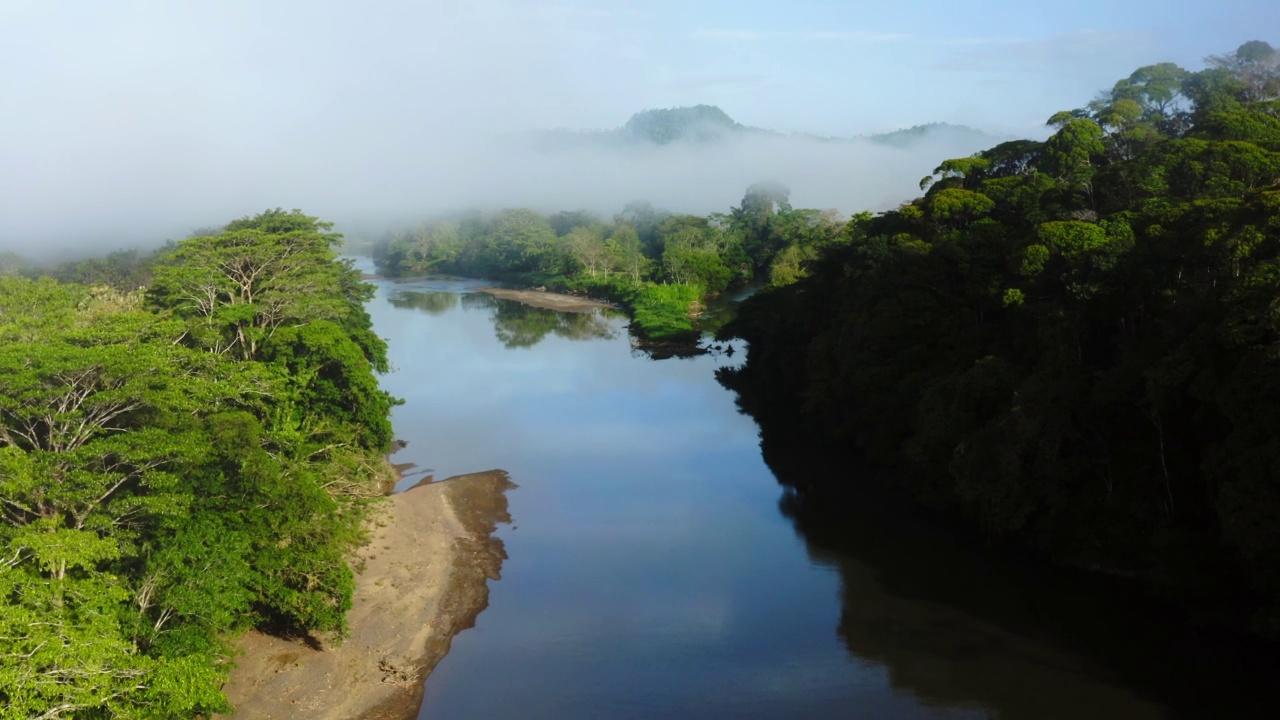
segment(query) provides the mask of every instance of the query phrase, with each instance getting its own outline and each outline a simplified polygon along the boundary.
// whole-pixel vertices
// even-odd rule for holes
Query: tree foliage
[[[565,211],[546,217],[531,209],[509,209],[490,215],[468,214],[465,223],[447,217],[430,219],[417,228],[393,234],[374,245],[374,259],[382,273],[396,275],[437,272],[500,278],[537,286],[589,293],[623,304],[633,315],[632,327],[640,338],[697,342],[696,315],[701,300],[748,282],[782,284],[804,277],[822,247],[846,241],[847,226],[834,211],[791,208],[788,188],[774,180],[751,184],[738,207],[704,217],[663,211],[644,201],[630,202],[608,223],[584,211]]]
[[[1275,129],[1276,52],[1264,43],[1249,43],[1194,73],[1167,63],[1140,68],[1086,108],[1058,113],[1049,120],[1058,130],[1045,142],[1009,142],[972,157],[944,161],[923,184],[926,196],[887,213],[855,219],[846,242],[826,247],[806,278],[753,296],[727,331],[749,341],[748,363],[722,375],[770,436],[797,432],[856,449],[923,500],[963,515],[988,532],[1024,544],[1064,561],[1142,577],[1155,587],[1213,608],[1253,608],[1245,621],[1261,634],[1280,635],[1280,449],[1274,430],[1280,393],[1280,150]],[[805,482],[855,483],[853,474]]]
[[[362,304],[370,291],[335,254],[327,225],[297,212],[271,211],[231,223],[225,230],[179,242],[145,263],[156,275],[147,297],[106,284],[88,287],[42,279],[0,278],[0,606],[0,702],[6,717],[194,717],[229,710],[220,689],[231,661],[227,637],[252,625],[341,634],[354,583],[346,558],[357,539],[363,498],[376,496],[381,475],[379,454],[389,440],[389,397],[379,389],[373,372],[385,364],[385,346],[371,334]]]

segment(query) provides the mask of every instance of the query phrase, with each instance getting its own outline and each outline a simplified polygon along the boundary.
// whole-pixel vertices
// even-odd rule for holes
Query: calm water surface
[[[1076,648],[1065,631],[1036,610],[1052,592],[1037,595],[941,537],[878,528],[873,512],[863,522],[834,524],[784,494],[761,458],[756,428],[712,377],[722,356],[654,362],[632,351],[621,316],[569,315],[533,309],[473,292],[478,283],[455,279],[404,283],[382,282],[370,308],[378,334],[388,339],[394,371],[383,380],[388,391],[407,401],[393,415],[397,435],[409,444],[392,459],[438,478],[492,468],[506,469],[519,487],[508,495],[513,524],[500,529],[509,557],[476,626],[455,638],[452,650],[428,680],[421,717],[436,720],[488,718],[1152,718],[1173,716],[1179,702],[1110,667],[1106,654]]]

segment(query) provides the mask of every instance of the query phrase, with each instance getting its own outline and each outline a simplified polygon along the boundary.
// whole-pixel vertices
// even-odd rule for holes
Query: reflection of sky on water
[[[962,613],[898,598],[878,584],[875,571],[852,558],[811,557],[791,522],[777,511],[779,488],[760,458],[756,428],[711,376],[717,357],[655,362],[632,355],[621,318],[610,319],[611,339],[577,340],[550,334],[530,347],[506,349],[494,333],[494,298],[464,294],[457,304],[435,298],[422,309],[387,298],[406,291],[465,292],[475,285],[429,281],[410,285],[383,283],[370,307],[378,333],[390,340],[394,372],[384,379],[387,390],[408,402],[394,410],[395,433],[410,444],[393,459],[431,468],[436,478],[496,467],[508,470],[519,488],[508,494],[515,526],[501,530],[510,557],[475,628],[462,634],[428,683],[423,718],[766,717],[987,717],[978,707],[1000,706],[999,678],[988,678],[994,687],[947,692],[950,671],[958,682],[973,680],[928,645],[898,653],[877,643],[870,663],[851,656],[841,638],[864,617],[872,624],[902,618],[978,626]],[[1009,674],[1008,681],[1062,697],[1098,695],[1098,684],[1074,672],[996,662],[989,667]],[[912,684],[889,680],[919,672],[942,675]]]

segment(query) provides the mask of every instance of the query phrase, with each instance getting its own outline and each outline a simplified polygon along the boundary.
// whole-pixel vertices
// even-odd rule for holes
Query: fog
[[[748,184],[774,178],[791,188],[793,206],[837,209],[844,213],[891,208],[918,193],[918,181],[944,158],[970,154],[991,144],[944,136],[924,139],[905,150],[867,141],[831,142],[788,136],[744,136],[712,142],[579,147],[547,151],[528,135],[483,136],[458,132],[394,143],[374,141],[324,145],[323,150],[284,147],[256,155],[248,164],[239,156],[200,152],[200,148],[178,144],[129,148],[130,160],[92,150],[75,156],[69,172],[47,175],[44,182],[6,183],[0,203],[0,224],[7,248],[35,258],[70,248],[110,248],[152,244],[270,207],[298,208],[336,222],[350,235],[369,235],[437,213],[476,208],[530,207],[546,212],[582,208],[608,218],[631,200],[643,199],[672,212],[725,212],[740,201]]]
[[[632,2],[605,0],[576,6],[533,0],[441,0],[356,3],[293,0],[216,2],[0,0],[0,248],[32,256],[152,245],[270,207],[300,208],[357,235],[440,212],[525,205],[546,211],[586,208],[608,216],[636,198],[676,212],[725,211],[756,181],[775,178],[792,188],[792,205],[853,211],[886,209],[917,194],[917,182],[941,160],[978,151],[972,138],[936,137],[905,150],[864,142],[824,143],[792,133],[849,137],[938,121],[971,125],[1001,137],[1043,135],[1042,120],[1056,110],[1075,107],[1140,64],[1170,59],[1194,67],[1199,57],[1235,47],[1261,19],[1280,20],[1272,4],[1246,0],[1231,13],[1175,4],[1149,28],[1105,2],[1089,22],[1114,22],[1119,29],[1098,30],[1069,15],[1028,16],[1017,4],[993,0],[961,17],[912,1],[862,11],[824,3]],[[717,143],[638,147],[585,146],[548,152],[531,131],[549,128],[607,129],[621,126],[636,110],[698,104],[717,104],[741,123],[781,131]],[[1211,20],[1214,30],[1188,39],[1186,32]]]
[[[408,222],[427,214],[466,208],[494,210],[506,207],[530,207],[546,212],[585,209],[607,218],[620,211],[628,201],[642,199],[668,211],[694,213],[725,212],[740,202],[747,187],[755,181],[777,179],[790,187],[795,207],[835,208],[845,213],[892,208],[918,194],[918,184],[943,158],[971,154],[991,144],[941,132],[904,150],[867,141],[829,142],[806,137],[754,135],[724,138],[710,143],[678,142],[660,146],[649,144],[591,145],[547,150],[534,138],[524,134],[481,139],[458,136],[434,149],[408,147],[378,158],[354,157],[345,159],[352,175],[365,182],[338,187],[314,177],[299,181],[280,178],[287,203],[335,209],[353,227],[375,231],[382,221]]]

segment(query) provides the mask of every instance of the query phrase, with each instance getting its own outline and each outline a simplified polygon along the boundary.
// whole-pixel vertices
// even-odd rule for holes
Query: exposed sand
[[[476,292],[482,292],[501,299],[513,300],[530,306],[566,312],[588,312],[597,308],[608,308],[612,305],[587,298],[549,292],[533,290],[514,290],[498,288],[476,288]]]
[[[251,631],[238,643],[244,652],[225,689],[238,720],[287,718],[393,720],[415,717],[421,704],[423,681],[447,652],[454,634],[473,626],[475,618],[488,604],[487,580],[498,580],[505,553],[502,542],[492,535],[498,522],[510,522],[505,492],[515,486],[501,470],[456,476],[438,483],[423,484],[390,498],[374,515],[370,543],[359,551],[353,609],[349,613],[350,636],[343,644],[283,639]]]

